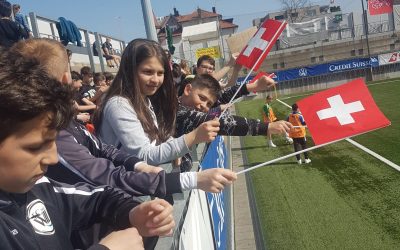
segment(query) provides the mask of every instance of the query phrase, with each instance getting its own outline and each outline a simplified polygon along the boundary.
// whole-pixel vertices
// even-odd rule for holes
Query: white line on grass
[[[362,145],[358,143],[351,139],[347,138],[346,141],[357,147],[367,153],[380,160],[398,171],[400,171],[400,166],[394,163],[380,155]],[[291,106],[284,102],[278,99],[275,99],[279,102],[287,107],[291,108]],[[378,83],[376,84],[380,84],[382,83]]]
[[[399,171],[400,171],[400,166],[394,163],[380,155],[362,145],[355,141],[351,139],[346,139],[346,141],[347,141],[360,149],[373,156],[390,166],[395,169]]]

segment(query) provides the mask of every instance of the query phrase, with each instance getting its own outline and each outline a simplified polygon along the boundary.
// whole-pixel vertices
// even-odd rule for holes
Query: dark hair
[[[297,111],[298,109],[298,105],[296,103],[292,105],[292,111]]]
[[[82,76],[77,72],[75,71],[71,71],[71,76],[72,80],[77,81],[78,80],[82,80]]]
[[[164,142],[174,133],[177,104],[176,92],[168,59],[162,47],[157,42],[146,39],[135,39],[129,43],[122,54],[121,63],[117,74],[105,97],[103,102],[95,113],[94,122],[96,127],[100,129],[104,107],[109,99],[115,96],[119,96],[127,98],[130,102],[135,111],[140,122],[145,132],[151,141],[155,140],[159,143]],[[156,56],[164,68],[164,82],[154,95],[148,97],[150,100],[157,118],[158,128],[156,127],[149,109],[146,98],[142,96],[137,75],[138,66],[147,59]]]
[[[93,82],[97,85],[100,81],[105,80],[106,80],[106,78],[104,74],[100,72],[98,72],[94,74],[93,78]]]
[[[208,74],[202,74],[200,75],[196,75],[192,82],[191,83],[192,87],[195,88],[204,89],[209,89],[214,97],[218,98],[221,91],[221,88],[219,83],[215,78]]]
[[[10,2],[6,1],[0,1],[0,17],[10,17],[12,12],[12,6]]]
[[[83,75],[93,74],[93,73],[92,69],[88,66],[85,66],[80,69],[80,73],[83,77]]]
[[[115,77],[114,74],[113,74],[110,72],[104,72],[104,75],[106,79],[106,81],[110,81],[114,80]]]
[[[207,55],[202,55],[204,56],[199,57],[197,61],[197,67],[201,67],[199,66],[201,65],[203,61],[207,61],[212,65],[215,67],[215,61],[211,56]]]
[[[273,99],[271,95],[268,94],[266,97],[266,100],[272,100]]]
[[[181,76],[182,74],[181,70],[181,66],[179,64],[175,63],[172,66],[172,71],[173,77],[175,77],[176,78]]]
[[[41,66],[38,60],[31,58],[25,58],[20,54],[9,51],[0,51],[0,118],[0,142],[1,142],[20,128],[21,124],[46,113],[51,113],[52,115],[50,119],[49,128],[59,130],[67,126],[73,115],[72,91],[70,85],[64,85],[54,78],[48,75],[45,68]]]

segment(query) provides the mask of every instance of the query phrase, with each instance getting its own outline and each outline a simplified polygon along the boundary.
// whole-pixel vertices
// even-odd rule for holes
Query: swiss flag
[[[317,145],[363,133],[390,125],[390,122],[379,109],[375,103],[367,87],[362,79],[358,79],[348,83],[323,91],[301,100],[297,103],[303,115],[315,144]]]
[[[263,61],[282,32],[285,28],[287,24],[286,22],[281,22],[270,19],[266,19],[257,31],[255,35],[251,38],[249,42],[241,52],[236,61],[237,63],[246,67],[250,69],[254,67],[253,71],[257,71]]]
[[[389,60],[389,62],[396,62],[398,57],[398,53],[396,51],[395,54],[394,52]]]
[[[387,13],[392,13],[393,11],[393,0],[368,0],[368,7],[370,15],[377,15]]]

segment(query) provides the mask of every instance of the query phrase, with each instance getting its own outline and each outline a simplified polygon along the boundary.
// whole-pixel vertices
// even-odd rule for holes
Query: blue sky
[[[61,0],[13,0],[12,3],[17,3],[21,5],[23,15],[33,11],[40,16],[56,19],[61,16],[71,20],[79,27],[81,27],[128,41],[140,37],[146,37],[140,0]],[[223,15],[223,18],[234,18],[234,23],[239,25],[239,30],[245,29],[251,26],[252,19],[259,17],[263,17],[266,13],[279,10],[282,8],[281,4],[279,0],[151,0],[152,6],[157,17],[168,15],[173,12],[175,6],[181,14],[187,14],[192,12],[198,7],[211,11],[212,6],[216,6],[217,12]],[[346,0],[335,0],[336,4],[341,5],[344,12],[361,9],[361,5],[359,0],[352,1]],[[329,0],[312,1],[317,4],[328,4]]]

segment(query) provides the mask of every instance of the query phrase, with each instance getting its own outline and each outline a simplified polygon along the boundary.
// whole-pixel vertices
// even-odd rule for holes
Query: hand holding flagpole
[[[240,86],[231,99],[228,104],[232,104],[233,101],[242,87],[246,82],[249,77],[254,70],[258,70],[262,62],[272,48],[278,38],[285,28],[287,24],[286,22],[281,22],[269,19],[267,19],[261,26],[245,48],[241,52],[236,61],[238,63],[250,69],[244,80],[241,82]],[[226,111],[225,109],[218,118],[220,119]]]

